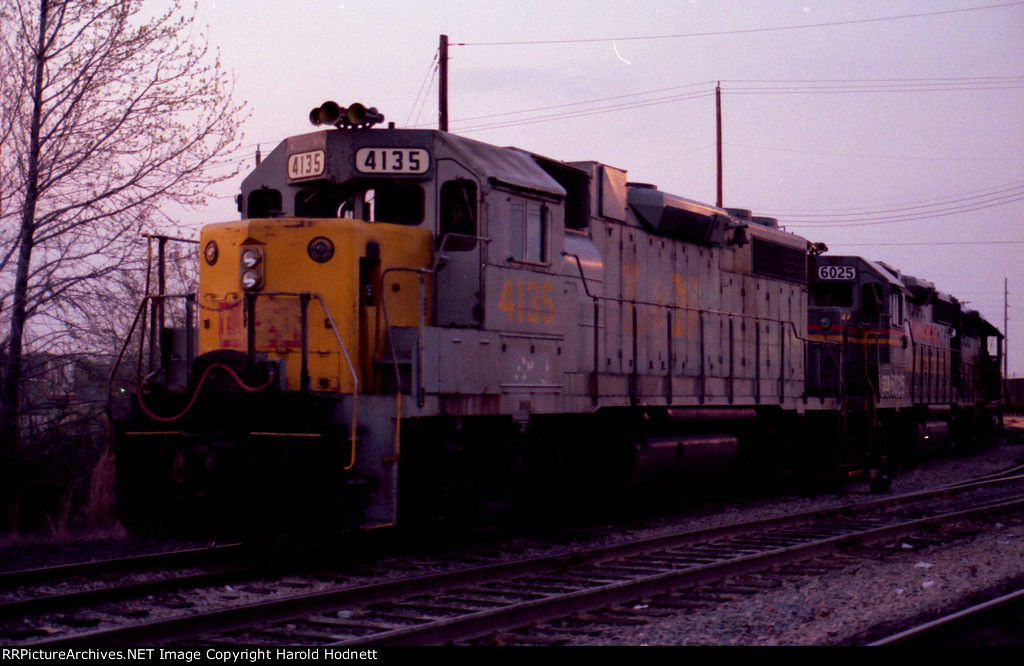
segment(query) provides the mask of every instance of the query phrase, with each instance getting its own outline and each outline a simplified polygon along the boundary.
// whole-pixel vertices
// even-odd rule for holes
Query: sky
[[[199,0],[196,21],[235,78],[235,97],[248,103],[239,175],[222,184],[205,208],[182,214],[186,226],[238,218],[232,200],[259,147],[264,155],[288,136],[312,131],[308,111],[326,100],[375,106],[399,127],[437,127],[437,79],[432,77],[440,34],[448,34],[450,131],[493,144],[514,146],[560,160],[596,160],[628,171],[630,181],[654,183],[664,191],[713,204],[716,197],[714,86],[720,81],[722,100],[724,205],[778,217],[784,228],[828,245],[832,254],[855,254],[890,264],[960,298],[1003,330],[1004,278],[1008,282],[1010,375],[1024,376],[1024,34],[1024,2],[1003,0],[833,0],[826,2],[775,0],[523,0],[515,3],[496,0]]]

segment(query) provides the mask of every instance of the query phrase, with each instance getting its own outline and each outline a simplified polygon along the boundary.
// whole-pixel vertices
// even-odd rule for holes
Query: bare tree
[[[19,501],[16,480],[26,464],[27,426],[62,424],[80,414],[52,391],[39,392],[41,370],[52,374],[56,359],[72,359],[76,367],[115,350],[110,332],[136,304],[119,302],[137,288],[146,246],[138,241],[144,232],[175,233],[173,221],[161,211],[202,205],[209,186],[236,174],[224,166],[224,156],[239,147],[241,107],[232,101],[232,82],[194,24],[194,12],[183,12],[179,0],[144,5],[143,0],[0,0],[0,496],[9,509]],[[16,527],[15,511],[10,511],[7,522]]]
[[[231,81],[201,35],[195,31],[193,14],[183,13],[179,1],[155,17],[140,0],[0,0],[0,327],[2,388],[0,395],[0,456],[16,451],[23,380],[22,361],[29,343],[37,353],[45,340],[71,330],[66,339],[81,345],[90,323],[103,318],[104,283],[137,258],[139,234],[160,227],[166,232],[169,220],[159,212],[167,205],[198,206],[210,185],[235,175],[218,163],[226,153],[238,147],[240,107],[231,100]],[[83,308],[99,301],[101,310],[91,311]]]

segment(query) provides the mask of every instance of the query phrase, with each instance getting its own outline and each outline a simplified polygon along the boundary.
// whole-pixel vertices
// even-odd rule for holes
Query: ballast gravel
[[[603,626],[599,635],[578,637],[571,645],[860,645],[1024,586],[1024,516],[1009,517],[968,537],[922,548],[911,543],[894,543],[892,550],[833,556],[815,561],[830,572],[782,577],[777,587],[653,619],[640,626]],[[1024,461],[1024,438],[1012,432],[1008,441],[968,457],[933,461],[901,474],[896,480],[894,491],[909,492],[1005,469]],[[787,505],[793,513],[831,502],[820,498],[812,500],[792,500],[754,509],[752,514],[774,513]],[[736,506],[731,518],[739,520],[759,518]]]
[[[655,620],[638,627],[616,628],[573,642],[582,645],[859,645],[977,602],[1004,590],[1024,586],[1024,525],[1007,525],[948,546],[936,546],[887,556],[884,561],[848,560],[844,568],[827,574],[811,575],[784,580],[778,588]]]

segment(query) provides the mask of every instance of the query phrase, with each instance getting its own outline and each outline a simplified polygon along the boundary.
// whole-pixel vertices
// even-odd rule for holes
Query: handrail
[[[424,275],[436,275],[447,244],[452,239],[474,240],[489,243],[492,239],[486,237],[449,232],[443,235],[430,268],[393,266],[382,271],[379,280],[379,289],[381,309],[384,320],[386,334],[391,351],[391,361],[395,375],[396,395],[395,453],[393,457],[385,459],[389,462],[396,462],[400,456],[400,436],[402,384],[392,329],[390,325],[386,297],[387,293],[384,287],[384,279],[390,272],[410,272],[418,275],[417,328],[417,385],[416,390],[418,407],[422,407],[425,402],[425,389],[422,383],[423,360],[422,356],[423,344],[423,329],[426,324],[424,320],[425,298]]]
[[[819,395],[812,395],[808,397],[817,397],[823,402],[826,397],[840,398],[845,396],[847,390],[845,380],[843,376],[841,342],[815,341],[809,341],[805,349],[805,396],[808,396],[806,378],[809,371],[807,367],[810,362],[809,357],[812,349],[818,349],[817,357],[819,361],[816,365],[818,372],[816,378]],[[834,383],[835,395],[826,395],[824,388],[824,380],[820,373],[826,362],[832,366],[835,379]],[[838,349],[840,353],[836,354]]]
[[[703,345],[704,337],[703,328],[706,315],[724,317],[731,321],[735,318],[757,322],[773,323],[781,325],[780,336],[780,375],[778,379],[780,383],[780,399],[784,399],[785,383],[789,377],[785,364],[785,341],[784,332],[787,326],[793,338],[802,343],[804,349],[814,341],[800,333],[793,321],[747,314],[714,310],[671,304],[634,300],[618,297],[591,295],[595,308],[595,350],[597,349],[597,330],[598,326],[597,317],[598,305],[600,301],[606,301],[631,305],[635,310],[636,306],[645,306],[666,309],[666,317],[672,312],[694,313],[698,316],[701,332],[698,337]],[[701,367],[699,376],[701,385],[700,396],[703,404],[705,375],[704,365],[704,349],[700,351]],[[594,373],[598,373],[597,362],[597,352],[595,351],[595,364]],[[596,402],[596,387],[593,396]]]
[[[353,381],[353,402],[352,419],[350,435],[351,450],[349,463],[344,469],[346,472],[354,467],[356,458],[357,420],[358,410],[359,379],[353,364],[336,326],[332,316],[323,298],[318,292],[314,292],[309,296],[314,296],[321,305],[334,333],[350,371]]]
[[[398,365],[397,352],[388,314],[384,279],[387,274],[393,272],[410,272],[418,275],[417,328],[417,369],[416,373],[417,385],[416,389],[418,406],[422,407],[425,399],[422,383],[422,370],[423,362],[422,355],[423,343],[422,336],[424,324],[424,286],[423,275],[434,274],[436,267],[436,262],[434,268],[398,267],[390,267],[382,271],[379,281],[380,302],[385,326],[385,332],[391,352],[391,360],[395,376],[396,392],[395,452],[393,457],[387,459],[388,462],[397,462],[400,457],[400,448],[401,400],[402,388],[401,375]]]
[[[802,335],[792,320],[779,319],[741,313],[707,309],[671,304],[632,300],[619,297],[601,296],[593,296],[595,299],[655,307],[659,307],[678,311],[693,312],[699,314],[732,317],[753,321],[777,323],[788,326],[796,339],[805,342],[812,342],[809,337]]]
[[[158,240],[157,277],[157,300],[152,301],[150,341],[150,368],[155,365],[155,356],[158,345],[157,337],[165,326],[165,306],[164,297],[168,296],[166,292],[166,251],[168,242],[173,242],[198,245],[200,241],[158,234],[144,234],[147,245],[147,265],[146,270],[145,293],[151,296],[151,285],[153,265],[153,239]],[[161,345],[161,364],[165,364],[168,360],[164,353]],[[139,366],[141,368],[141,356]]]
[[[142,236],[148,239],[164,239],[167,241],[181,242],[182,243],[198,245],[201,242],[198,240],[179,237],[169,236],[161,234],[153,234],[147,233]]]
[[[148,296],[141,301],[141,302],[135,317],[107,378],[107,409],[108,415],[112,415],[113,401],[112,385],[114,378],[140,319],[145,312]]]
[[[143,318],[148,303],[152,300],[162,300],[172,298],[179,298],[187,300],[196,296],[191,293],[182,294],[148,294],[143,296],[135,317],[107,378],[107,408],[112,410],[112,387],[114,378],[118,370],[140,320],[143,322],[143,339],[140,345],[140,369],[141,367],[141,358],[145,344],[145,318]],[[137,383],[141,383],[139,379],[137,374]]]
[[[263,296],[269,297],[282,296],[299,298],[304,309],[308,307],[308,298],[315,298],[321,305],[345,360],[353,380],[353,396],[352,419],[350,438],[351,450],[349,464],[343,469],[350,470],[355,466],[356,455],[359,379],[349,353],[339,333],[333,318],[322,296],[316,292],[248,292],[254,299]],[[202,307],[202,303],[191,293],[185,294],[147,294],[142,300],[132,324],[107,379],[107,412],[109,421],[113,419],[113,380],[141,319],[145,328],[144,314],[149,303],[174,298],[193,299]],[[193,404],[199,387],[197,387],[192,400],[184,411],[171,419],[175,420],[184,415]],[[140,345],[140,369],[145,343],[145,333],[143,329],[143,339]],[[304,341],[302,353],[304,363],[308,354],[308,344]],[[269,380],[256,390],[266,389],[271,384]],[[138,389],[141,393],[141,381],[137,379]],[[142,405],[145,412],[151,412]],[[205,381],[208,372],[202,377]],[[167,417],[154,417],[158,420]]]
[[[571,257],[575,260],[585,292],[588,297],[596,298],[596,295],[592,294],[589,289],[588,282],[583,272],[581,260],[578,254],[565,251],[561,253],[563,257]]]
[[[272,297],[277,296],[295,297],[300,299],[300,303],[304,308],[308,307],[308,301],[303,299],[315,298],[320,304],[326,316],[331,329],[341,350],[353,380],[352,409],[352,415],[350,433],[350,463],[344,468],[345,472],[355,467],[356,457],[357,424],[358,410],[359,380],[353,363],[332,316],[322,296],[317,292],[248,292],[255,297],[264,296]],[[308,345],[304,339],[302,354],[304,364],[308,356]]]
[[[464,234],[452,232],[448,232],[442,235],[440,244],[437,250],[434,254],[434,259],[431,268],[428,270],[432,273],[436,273],[439,264],[447,245],[448,241],[454,238],[459,239],[479,241],[485,243],[489,243],[493,240],[488,237]]]
[[[912,350],[911,357],[911,389],[909,398],[912,405],[917,395],[917,373],[918,345],[914,337],[914,326],[907,326],[906,330],[909,337],[909,343]]]
[[[581,259],[577,254],[563,251],[561,256],[574,258],[587,297],[594,299],[594,328],[595,332],[594,349],[594,369],[591,383],[592,398],[596,405],[597,399],[596,377],[598,372],[598,309],[600,301],[605,301],[632,305],[635,314],[636,306],[644,306],[666,309],[666,318],[671,319],[673,312],[697,313],[702,329],[705,315],[727,317],[731,324],[735,317],[744,320],[751,320],[755,322],[776,323],[789,328],[793,338],[802,343],[805,349],[814,342],[802,332],[792,320],[785,320],[742,313],[721,311],[666,303],[661,303],[610,296],[605,296],[591,293],[588,281],[583,271]],[[786,380],[785,357],[780,359],[780,387],[784,392],[784,384]],[[701,397],[703,403],[703,382],[705,381],[702,350],[701,355]],[[699,336],[703,342],[703,330]],[[780,337],[780,345],[784,346],[784,342]]]
[[[598,295],[590,293],[587,280],[583,273],[580,257],[573,253],[563,252],[562,256],[571,257],[575,259],[586,294],[597,301],[601,300],[619,303],[626,303],[636,306],[640,305],[658,308],[670,309],[676,311],[682,311],[739,318],[763,322],[770,322],[788,325],[796,339],[805,342],[810,342],[809,338],[802,335],[793,321],[740,313],[699,308],[666,303],[662,303],[631,299],[620,297]]]
[[[593,369],[590,380],[591,403],[596,406],[599,402],[599,343],[600,339],[599,312],[599,298],[590,292],[588,282],[583,271],[580,257],[575,253],[563,251],[562,257],[571,257],[575,260],[584,289],[586,295],[593,299],[593,339],[592,343]],[[671,402],[671,381],[672,359],[671,342],[672,338],[671,317],[671,311],[666,316],[669,325],[668,346],[669,368],[669,376],[666,383],[667,401]]]

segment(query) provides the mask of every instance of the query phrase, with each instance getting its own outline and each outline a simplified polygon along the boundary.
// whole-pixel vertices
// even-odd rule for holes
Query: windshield
[[[812,292],[813,302],[815,306],[830,307],[852,307],[853,303],[853,287],[852,283],[829,282],[817,282],[813,285]]]
[[[346,183],[341,185],[327,184],[301,190],[296,194],[295,211],[296,217],[335,218],[344,218],[409,225],[419,225],[424,219],[424,192],[422,187],[415,183],[387,181],[365,181],[357,183]]]

